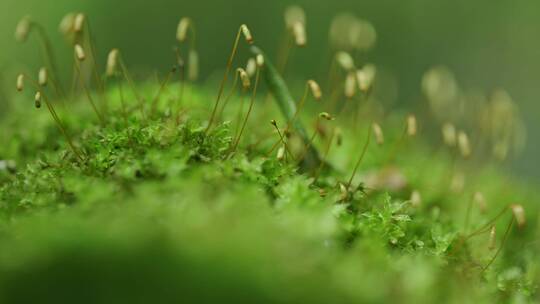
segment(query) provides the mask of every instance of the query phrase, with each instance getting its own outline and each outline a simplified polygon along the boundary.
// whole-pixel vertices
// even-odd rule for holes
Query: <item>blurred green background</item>
[[[420,82],[423,72],[432,65],[444,64],[454,71],[461,86],[465,88],[482,88],[489,90],[498,87],[505,87],[519,105],[528,127],[528,145],[522,156],[512,161],[511,167],[521,175],[539,180],[540,176],[540,137],[535,133],[540,127],[539,83],[540,79],[540,2],[532,0],[503,1],[499,0],[363,0],[298,0],[294,1],[278,0],[267,1],[249,0],[208,1],[166,0],[85,0],[1,0],[0,5],[0,67],[5,89],[0,94],[0,104],[9,98],[17,70],[24,67],[37,69],[40,65],[39,48],[35,40],[24,45],[15,42],[13,36],[16,23],[23,15],[30,15],[45,26],[52,38],[63,71],[68,74],[70,67],[71,51],[57,30],[60,19],[70,11],[82,11],[88,15],[97,39],[99,61],[104,62],[107,51],[115,46],[121,49],[129,65],[136,69],[148,71],[168,69],[173,61],[171,49],[175,42],[176,25],[182,16],[193,17],[197,27],[202,79],[206,78],[214,71],[223,67],[236,30],[240,23],[247,23],[259,44],[268,49],[276,49],[283,29],[283,11],[290,4],[299,4],[307,12],[308,48],[296,52],[291,72],[306,78],[317,77],[322,78],[321,74],[328,51],[328,28],[333,16],[342,12],[350,12],[373,23],[377,29],[378,39],[375,49],[370,52],[369,59],[394,75],[399,82],[395,107],[419,106],[423,99],[420,89]]]

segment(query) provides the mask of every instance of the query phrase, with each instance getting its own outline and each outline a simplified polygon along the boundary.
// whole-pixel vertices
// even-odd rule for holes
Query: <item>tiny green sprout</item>
[[[119,50],[117,49],[112,49],[109,53],[107,58],[106,69],[106,75],[109,77],[116,75],[118,67],[119,54]]]
[[[471,155],[471,149],[468,135],[463,131],[460,131],[457,138],[458,142],[458,146],[461,154],[463,158],[468,159]]]
[[[24,16],[18,23],[16,27],[15,33],[15,37],[16,41],[21,42],[25,42],[28,38],[29,34],[32,29],[33,24],[29,16]]]
[[[86,59],[86,55],[84,50],[82,46],[80,44],[76,44],[74,47],[75,57],[76,55],[77,60],[81,62],[85,60]]]
[[[411,194],[410,201],[412,207],[417,208],[421,206],[422,204],[422,198],[420,192],[417,190],[413,190]]]
[[[383,145],[384,143],[384,134],[382,129],[380,125],[379,124],[374,122],[372,125],[372,129],[375,136],[376,141],[378,145]]]
[[[319,117],[328,121],[332,121],[336,119],[330,114],[326,112],[321,112],[320,114],[319,112]]]
[[[47,86],[48,80],[48,75],[47,70],[45,67],[41,67],[38,73],[38,84],[43,87]]]
[[[496,243],[496,227],[494,226],[492,226],[490,230],[489,237],[488,248],[489,250],[493,250],[495,249],[497,244]]]
[[[34,100],[35,102],[35,107],[39,109],[40,107],[41,109],[42,96],[40,91],[36,92]]]
[[[457,141],[456,130],[455,126],[453,124],[449,123],[444,123],[441,130],[442,132],[443,142],[449,147],[455,147]]]
[[[415,136],[417,133],[417,120],[415,116],[411,114],[407,116],[407,124],[406,128],[407,132],[407,135],[411,137]]]
[[[17,77],[16,84],[16,88],[18,92],[24,91],[22,90],[24,89],[25,75],[23,74],[19,74]]]
[[[232,68],[233,61],[237,52],[238,46],[240,38],[242,34],[248,44],[253,44],[253,37],[247,25],[242,24],[239,29],[235,38],[232,49],[231,53],[227,62],[226,69],[222,80],[220,84],[216,100],[206,128],[205,133],[208,133],[213,124],[225,86],[230,72]],[[264,65],[264,60],[261,65],[260,58],[257,58],[257,64],[260,66]]]
[[[361,69],[356,72],[356,77],[358,84],[359,89],[363,92],[367,92],[372,88],[376,75],[377,70],[374,64],[367,64]]]

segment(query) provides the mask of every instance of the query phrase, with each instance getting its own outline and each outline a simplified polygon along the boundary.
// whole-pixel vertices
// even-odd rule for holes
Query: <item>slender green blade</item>
[[[268,57],[260,48],[253,46],[251,50],[253,54],[263,56],[265,64],[262,73],[264,79],[270,91],[277,103],[282,113],[287,121],[292,121],[297,109],[296,103],[293,98],[284,80],[278,72]],[[309,145],[309,150],[302,162],[302,168],[309,170],[318,167],[321,161],[319,154],[315,147],[313,145]],[[306,144],[310,141],[308,134],[299,117],[296,117],[292,126],[294,130]]]

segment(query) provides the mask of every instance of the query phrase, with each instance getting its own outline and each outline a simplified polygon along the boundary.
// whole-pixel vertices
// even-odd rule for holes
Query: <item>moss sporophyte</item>
[[[0,124],[0,213],[0,301],[12,303],[30,299],[75,301],[85,294],[95,296],[96,302],[108,303],[123,299],[145,303],[179,299],[194,301],[299,302],[321,303],[382,302],[430,303],[437,302],[534,302],[538,295],[539,272],[538,253],[540,195],[537,190],[500,171],[496,164],[518,154],[524,142],[521,117],[509,93],[499,88],[481,106],[481,112],[457,113],[455,104],[467,98],[450,69],[438,65],[425,72],[420,84],[424,98],[411,113],[385,107],[385,69],[365,60],[378,38],[373,24],[349,14],[339,15],[331,22],[328,66],[322,75],[302,75],[301,69],[292,73],[295,50],[309,51],[312,43],[305,10],[295,5],[285,11],[282,38],[274,60],[269,46],[263,50],[256,40],[259,29],[240,24],[226,58],[225,71],[216,88],[199,80],[205,76],[199,65],[204,53],[195,42],[204,35],[189,16],[180,19],[176,29],[176,39],[169,68],[144,81],[130,72],[121,48],[112,48],[105,58],[100,58],[87,14],[69,13],[62,19],[59,29],[69,46],[73,68],[70,82],[61,81],[53,48],[43,26],[26,16],[16,25],[16,40],[31,45],[34,31],[42,46],[43,60],[39,66],[10,77],[18,94],[10,98],[8,113]],[[133,288],[142,277],[144,288]]]

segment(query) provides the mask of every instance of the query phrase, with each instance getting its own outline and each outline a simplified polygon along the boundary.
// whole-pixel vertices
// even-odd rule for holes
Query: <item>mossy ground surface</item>
[[[271,132],[270,118],[285,124],[273,102],[258,101],[238,151],[229,158],[230,145],[235,134],[237,98],[223,115],[232,122],[222,122],[205,135],[205,125],[214,97],[201,89],[190,89],[182,103],[182,119],[177,123],[165,104],[175,104],[177,86],[171,85],[155,118],[144,120],[132,108],[134,100],[126,97],[132,111],[127,118],[121,112],[117,89],[108,94],[109,108],[107,125],[101,128],[85,100],[68,104],[66,108],[56,103],[57,109],[80,150],[85,154],[85,162],[79,164],[45,108],[33,110],[29,97],[19,97],[1,123],[0,159],[14,159],[16,166],[0,170],[0,303],[150,303],[183,301],[201,303],[234,302],[251,303],[274,302],[304,303],[399,302],[407,303],[472,302],[479,303],[538,302],[540,231],[538,227],[539,195],[534,189],[500,173],[495,168],[472,161],[456,161],[452,152],[426,145],[421,135],[400,144],[395,161],[388,161],[401,137],[403,116],[396,114],[385,122],[386,142],[383,146],[371,144],[353,184],[357,186],[375,174],[402,175],[406,183],[400,187],[358,190],[344,196],[337,182],[347,182],[366,137],[367,124],[335,121],[343,129],[343,145],[332,147],[327,158],[332,168],[324,171],[314,185],[312,172],[300,173],[292,162],[281,161],[266,153],[279,137]],[[496,252],[488,248],[488,233],[464,241],[467,205],[475,191],[483,191],[488,207],[484,214],[474,205],[471,211],[469,232],[487,223],[511,202],[524,205],[528,224],[523,228],[513,227],[497,260],[485,271],[481,270]],[[451,176],[458,171],[467,176],[463,191],[450,191]],[[496,223],[498,246],[511,216],[510,211]],[[421,206],[413,206],[408,200],[413,189],[423,194]],[[158,88],[149,85],[144,93],[151,96]],[[317,146],[324,152],[326,142],[317,140]],[[251,144],[270,135],[270,139],[255,146]]]

